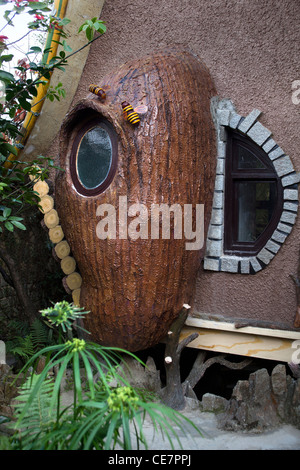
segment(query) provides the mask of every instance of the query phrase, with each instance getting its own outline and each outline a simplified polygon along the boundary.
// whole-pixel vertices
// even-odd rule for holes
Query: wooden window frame
[[[279,222],[283,208],[283,190],[280,179],[277,174],[272,162],[264,151],[256,144],[251,140],[239,132],[228,129],[227,136],[225,174],[225,192],[224,223],[224,254],[230,255],[247,256],[257,255],[271,237]],[[238,219],[237,181],[264,182],[273,182],[276,184],[277,198],[272,216],[270,221],[260,236],[254,242],[237,241]],[[237,148],[240,144],[251,151],[264,165],[265,169],[238,169],[237,161],[238,155]]]
[[[118,138],[112,124],[108,120],[101,116],[86,120],[83,125],[78,128],[73,142],[70,157],[70,171],[73,182],[77,192],[85,196],[95,196],[105,191],[111,183],[115,175],[118,161]],[[77,163],[78,153],[82,139],[88,131],[96,127],[101,127],[108,133],[112,146],[112,158],[110,168],[106,177],[102,183],[96,187],[89,189],[82,185],[77,172]]]

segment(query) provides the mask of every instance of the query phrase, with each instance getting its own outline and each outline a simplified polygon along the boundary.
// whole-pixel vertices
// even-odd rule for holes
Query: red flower
[[[62,30],[63,28],[63,26],[59,25],[59,23],[57,19],[52,19],[51,18],[50,23],[49,29],[53,29],[53,26],[55,30]]]
[[[37,19],[35,20],[43,20],[44,18],[44,16],[40,14],[36,14],[33,16]]]
[[[4,43],[6,39],[7,41],[8,37],[3,35],[0,35],[0,43]]]

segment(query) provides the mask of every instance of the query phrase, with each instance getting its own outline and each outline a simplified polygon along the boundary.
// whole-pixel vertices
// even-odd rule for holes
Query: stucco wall
[[[210,70],[221,98],[230,98],[235,105],[238,113],[245,116],[256,107],[264,112],[259,121],[273,132],[274,141],[290,156],[296,170],[300,170],[299,141],[299,116],[300,106],[292,103],[292,82],[300,78],[299,61],[300,13],[298,0],[198,0],[168,0],[161,2],[150,0],[106,0],[101,16],[107,23],[107,33],[92,45],[73,103],[87,95],[89,83],[101,83],[101,77],[126,61],[170,44],[181,44],[191,49],[202,58]],[[297,273],[299,245],[299,219],[286,242],[269,266],[254,276],[200,271],[198,280],[194,311],[222,315],[229,318],[247,318],[283,322],[292,327],[296,309],[296,299],[295,286],[289,275]]]

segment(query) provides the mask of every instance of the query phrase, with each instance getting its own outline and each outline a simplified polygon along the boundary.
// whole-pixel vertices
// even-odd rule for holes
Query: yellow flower
[[[113,390],[107,400],[107,403],[111,411],[116,411],[120,412],[122,410],[127,411],[131,408],[138,408],[137,401],[138,403],[138,398],[134,391],[131,387],[127,387],[119,387]]]
[[[83,339],[81,340],[77,338],[74,338],[73,341],[67,341],[65,344],[71,348],[72,352],[77,352],[83,350],[85,347],[86,342]]]

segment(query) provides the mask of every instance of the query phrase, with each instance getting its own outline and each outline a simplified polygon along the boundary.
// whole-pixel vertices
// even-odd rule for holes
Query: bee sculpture
[[[89,87],[89,91],[97,96],[103,101],[106,99],[106,90],[110,89],[109,88],[109,86],[104,86],[100,87],[94,84],[91,84]]]
[[[127,101],[123,101],[121,105],[123,109],[123,114],[125,119],[133,125],[135,126],[139,124],[140,122],[140,114],[144,114],[148,111],[148,107],[143,105],[139,106],[134,109]]]

